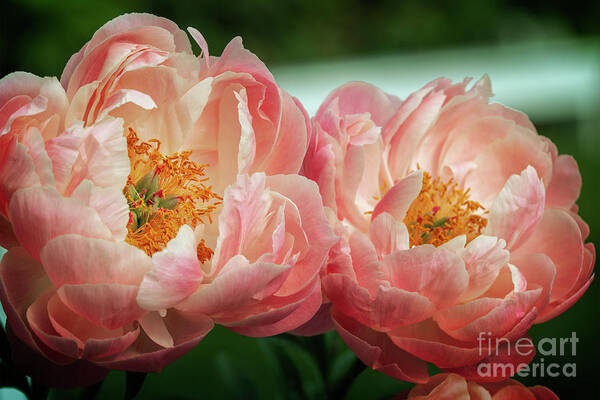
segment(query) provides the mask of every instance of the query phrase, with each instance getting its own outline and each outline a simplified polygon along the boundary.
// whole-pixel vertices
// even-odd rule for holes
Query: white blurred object
[[[549,122],[569,120],[579,120],[598,113],[600,106],[600,43],[596,41],[564,41],[535,42],[505,46],[435,51],[411,54],[376,56],[368,56],[350,60],[277,67],[272,70],[278,83],[303,103],[310,115],[314,115],[320,103],[330,91],[346,82],[359,80],[374,84],[388,93],[404,98],[430,81],[443,76],[459,81],[468,76],[477,79],[486,73],[490,76],[494,93],[494,101],[525,112],[536,122]]]

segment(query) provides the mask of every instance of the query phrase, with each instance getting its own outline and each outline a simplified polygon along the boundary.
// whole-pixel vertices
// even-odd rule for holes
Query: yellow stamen
[[[469,200],[469,189],[465,190],[460,189],[454,181],[444,182],[438,177],[434,179],[428,173],[424,171],[422,190],[418,196],[411,205],[403,221],[407,227],[410,237],[410,246],[428,243],[438,246],[459,235],[463,234],[467,235],[467,242],[477,237],[488,222],[482,215],[487,213],[482,205],[475,201]]]
[[[193,228],[206,221],[212,222],[211,214],[223,199],[212,191],[211,186],[204,185],[208,178],[205,174],[206,165],[198,165],[189,159],[191,152],[181,152],[166,156],[160,152],[160,141],[156,140],[141,143],[134,130],[130,128],[127,140],[131,171],[124,193],[129,202],[131,219],[128,227],[129,233],[126,239],[127,242],[143,250],[149,255],[164,249],[168,241],[174,238],[182,224],[188,224]],[[138,192],[135,185],[149,175],[157,184],[155,193],[145,193],[145,189]],[[203,262],[211,258],[214,252],[201,241],[197,249],[198,259]]]

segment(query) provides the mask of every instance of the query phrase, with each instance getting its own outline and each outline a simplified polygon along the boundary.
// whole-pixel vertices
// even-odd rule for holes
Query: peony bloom
[[[462,376],[454,374],[440,374],[432,377],[427,383],[415,386],[409,393],[395,397],[398,400],[440,400],[444,399],[453,400],[557,400],[559,399],[552,391],[545,387],[541,386],[526,387],[517,381],[511,380],[495,383],[479,384],[475,382],[465,380]]]
[[[323,214],[317,186],[298,174],[307,144],[307,117],[301,105],[277,86],[265,66],[235,38],[219,58],[209,58],[201,35],[191,30],[202,46],[205,58],[194,57],[186,34],[169,20],[145,14],[124,15],[104,25],[67,64],[60,81],[21,73],[11,74],[0,81],[0,242],[8,251],[0,265],[2,303],[14,336],[34,351],[16,354],[30,374],[47,384],[71,386],[100,380],[109,369],[157,371],[192,348],[210,331],[215,320],[249,335],[267,335],[293,329],[310,319],[321,303],[319,271],[334,240]],[[48,372],[55,364],[75,375],[64,381]],[[39,353],[51,363],[34,358]]]
[[[498,104],[488,104],[491,91],[487,76],[467,90],[468,80],[455,85],[442,78],[427,85],[402,102],[364,83],[350,83],[331,93],[314,116],[314,133],[304,165],[304,174],[318,183],[325,205],[333,210],[343,231],[341,243],[333,249],[322,281],[337,331],[365,364],[399,379],[420,382],[427,381],[427,362],[476,380],[502,380],[517,370],[518,364],[530,361],[534,353],[526,333],[531,325],[551,319],[570,307],[585,292],[591,281],[595,252],[592,244],[584,244],[590,230],[577,214],[576,202],[582,181],[574,158],[558,154],[553,143],[538,134],[525,115]],[[497,363],[513,366],[489,377],[480,376],[477,367]]]

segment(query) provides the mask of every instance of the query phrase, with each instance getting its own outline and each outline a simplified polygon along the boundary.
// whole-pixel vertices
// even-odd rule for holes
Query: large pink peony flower
[[[558,400],[559,398],[548,388],[541,386],[526,387],[517,381],[509,380],[497,383],[489,383],[481,385],[475,382],[467,381],[461,376],[454,374],[440,374],[432,377],[427,383],[415,386],[410,392],[404,395],[398,395],[394,400],[505,400]]]
[[[212,329],[213,319],[249,335],[267,335],[295,328],[310,319],[321,303],[319,272],[334,238],[325,220],[317,185],[297,175],[307,146],[307,117],[301,105],[278,87],[264,65],[235,38],[219,58],[209,58],[201,35],[192,31],[204,50],[204,58],[195,58],[185,33],[169,20],[145,14],[129,14],[106,23],[68,63],[60,81],[16,72],[0,80],[0,242],[9,249],[0,266],[2,301],[13,335],[51,363],[20,355],[30,374],[48,384],[77,385],[100,379],[109,368],[155,372],[193,347]],[[49,366],[58,364],[75,376],[64,382],[48,373]]]
[[[313,120],[315,130],[303,168],[305,175],[318,183],[325,205],[336,212],[338,228],[345,232],[342,242],[332,250],[323,283],[338,333],[366,364],[398,379],[420,382],[427,381],[427,362],[478,380],[499,380],[507,377],[508,371],[489,377],[478,376],[477,365],[499,363],[516,365],[531,360],[534,351],[526,351],[526,332],[533,323],[549,320],[570,307],[589,287],[595,255],[593,244],[584,244],[590,230],[578,216],[575,203],[582,183],[575,160],[569,156],[558,156],[556,148],[548,139],[538,135],[525,115],[500,105],[487,103],[492,91],[486,76],[467,91],[468,80],[455,85],[442,78],[427,85],[401,102],[364,83],[350,83],[330,93]],[[514,345],[524,346],[519,352]]]

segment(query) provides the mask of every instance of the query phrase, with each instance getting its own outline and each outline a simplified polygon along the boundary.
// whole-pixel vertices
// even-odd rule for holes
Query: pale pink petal
[[[399,221],[403,220],[411,204],[419,194],[422,188],[423,171],[419,170],[410,174],[398,182],[390,189],[386,193],[376,206],[372,214],[372,220],[378,216],[381,212],[387,212]]]
[[[392,286],[411,292],[416,292],[428,298],[439,310],[453,305],[468,285],[469,277],[463,261],[456,255],[442,248],[438,248],[428,245],[423,245],[402,251],[398,251],[387,256],[381,261],[389,275]]]
[[[149,312],[141,318],[139,322],[144,331],[148,336],[151,339],[157,344],[166,348],[170,348],[174,346],[174,342],[173,338],[169,332],[162,316],[157,312]]]
[[[14,232],[19,241],[35,258],[39,258],[40,252],[49,241],[58,236],[70,233],[81,234],[88,237],[110,239],[113,235],[102,222],[96,211],[86,206],[79,200],[62,197],[55,189],[47,188],[31,188],[29,189],[21,189],[14,194],[9,207],[9,216],[12,223]]]
[[[498,237],[505,240],[509,249],[513,249],[529,237],[537,224],[540,220],[544,211],[545,193],[544,186],[533,167],[529,166],[519,174],[510,177],[494,202],[489,212],[488,223],[485,229],[485,234]]]
[[[290,267],[273,264],[263,263],[250,264],[245,257],[238,255],[229,260],[218,275],[212,282],[200,285],[193,294],[188,297],[183,303],[179,304],[177,308],[187,312],[197,312],[217,316],[221,314],[238,310],[247,304],[253,302],[252,298],[281,274],[287,271]]]
[[[44,140],[39,130],[35,128],[31,128],[20,135],[20,142],[27,146],[29,154],[35,166],[35,171],[39,177],[42,185],[54,186],[55,184],[52,167],[52,163],[45,149],[45,145]]]
[[[509,253],[505,248],[505,244],[504,240],[489,236],[481,235],[474,239],[462,250],[458,253],[464,261],[466,269],[469,275],[469,284],[468,288],[461,296],[461,301],[467,301],[476,298],[485,292],[492,284],[498,275],[501,268],[509,262]]]
[[[57,288],[65,284],[112,284],[139,285],[144,275],[150,269],[151,259],[142,251],[124,242],[120,242],[91,238],[74,234],[65,234],[57,237],[46,244],[41,253],[41,259],[48,275]]]
[[[406,226],[401,222],[393,218],[390,214],[383,212],[374,218],[369,228],[369,236],[377,251],[379,257],[383,257],[397,250],[407,250],[409,247],[409,235]]]
[[[238,101],[238,119],[240,126],[240,136],[237,163],[238,161],[238,173],[243,174],[249,173],[254,160],[256,149],[256,140],[252,126],[252,117],[248,109],[246,93],[244,89],[239,92],[234,92],[235,96]]]
[[[428,86],[412,94],[404,102],[398,112],[385,127],[383,133],[384,137],[390,144],[390,151],[388,160],[390,170],[394,176],[403,176],[408,172],[411,167],[414,168],[412,161],[415,154],[415,150],[423,136],[435,121],[444,102],[446,97],[442,91],[432,91]]]
[[[387,284],[387,280],[386,271],[382,268],[378,254],[374,245],[367,236],[359,232],[355,232],[350,237],[348,241],[353,271],[353,275],[352,279],[356,281],[361,288],[365,288],[373,297],[381,284]],[[330,273],[335,271],[329,270]]]
[[[97,120],[101,120],[110,114],[114,110],[125,104],[130,103],[134,104],[146,110],[156,109],[157,105],[149,95],[133,89],[119,89],[112,92],[111,96],[104,101],[101,112],[97,119]]]
[[[271,204],[269,193],[265,188],[265,174],[255,174],[250,177],[246,175],[240,175],[236,183],[227,188],[223,197],[223,209],[219,217],[219,236],[215,253],[212,262],[214,270],[218,270],[235,255],[240,253],[243,247],[245,238],[252,237],[252,232],[261,231],[264,224],[264,218]]]
[[[127,225],[129,221],[129,206],[121,188],[113,187],[100,187],[95,185],[90,181],[85,179],[74,190],[71,197],[79,199],[86,205],[94,209],[98,214],[104,224],[112,233],[115,240],[121,241],[125,239],[128,233]]]
[[[202,57],[205,61],[207,69],[210,68],[210,57],[207,43],[205,39],[201,33],[196,29],[192,27],[188,27],[187,29],[190,34],[200,48],[202,53]]]
[[[362,82],[350,82],[332,91],[323,102],[316,114],[315,118],[319,120],[321,116],[327,109],[332,101],[338,98],[339,111],[340,115],[361,114],[366,112],[370,113],[372,121],[378,126],[383,127],[396,110],[398,100],[372,85]]]
[[[148,310],[160,310],[172,307],[186,298],[196,290],[202,281],[204,275],[197,254],[197,241],[191,228],[187,225],[183,225],[175,238],[168,242],[165,249],[153,255],[152,260],[152,267],[142,281],[137,299],[141,307]]]
[[[101,122],[85,129],[84,137],[80,146],[78,156],[72,167],[72,176],[66,192],[71,193],[84,179],[88,179],[98,186],[103,187],[115,186],[122,189],[125,185],[130,171],[130,162],[127,150],[127,143],[123,133],[123,120],[113,118],[106,118]]]
[[[119,284],[80,284],[76,285],[66,284],[60,287],[57,292],[61,300],[71,309],[91,322],[107,329],[116,329],[141,317],[146,312],[137,305],[136,299],[138,286]]]
[[[40,185],[40,178],[35,172],[35,165],[25,145],[18,143],[16,137],[9,135],[0,136],[0,213],[4,215],[8,215],[8,209],[9,203],[14,193],[19,189]]]

